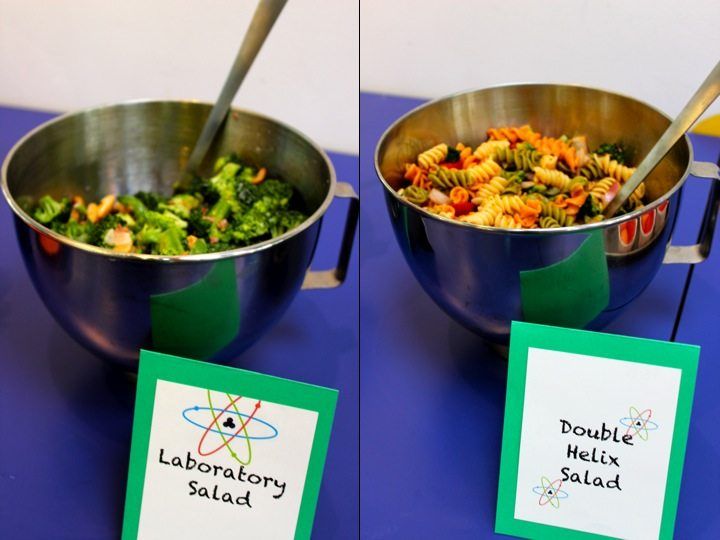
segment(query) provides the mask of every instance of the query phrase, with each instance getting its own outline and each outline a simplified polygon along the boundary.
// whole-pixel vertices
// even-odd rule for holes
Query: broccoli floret
[[[201,202],[199,199],[189,194],[179,194],[172,197],[165,203],[158,204],[158,211],[167,210],[182,218],[186,219],[189,218],[191,211],[199,206]]]
[[[153,211],[148,211],[145,215],[145,221],[149,224],[160,228],[164,230],[170,228],[174,228],[187,229],[187,222],[169,211],[166,210],[161,213]]]
[[[271,229],[271,235],[273,238],[282,234],[296,227],[305,221],[306,217],[303,213],[294,210],[290,210],[281,213],[277,222]]]
[[[628,151],[622,144],[618,143],[604,143],[598,147],[598,149],[594,152],[600,155],[609,154],[613,160],[617,161],[621,164],[625,164],[628,160]]]
[[[118,213],[116,214],[120,220],[124,222],[125,226],[132,229],[136,227],[137,223],[134,218],[130,214],[126,213]]]
[[[242,163],[239,157],[236,153],[232,153],[221,157],[216,160],[214,164],[213,171],[214,173],[218,173],[222,169],[229,163],[233,163],[239,165],[243,164]]]
[[[159,204],[165,201],[164,197],[156,193],[139,191],[134,195],[139,200],[150,210],[156,210]]]
[[[247,182],[239,182],[237,186],[237,198],[240,203],[241,207],[245,210],[249,209],[259,198],[259,185],[253,185]]]
[[[47,194],[38,201],[37,206],[33,214],[34,218],[41,223],[48,224],[54,220],[62,221],[67,219],[71,208],[69,199],[63,197],[61,200],[57,201]]]
[[[231,233],[233,239],[243,244],[249,244],[254,240],[269,233],[269,226],[266,217],[260,213],[252,210],[242,216],[233,226]]]
[[[207,212],[207,218],[215,222],[219,221],[226,218],[229,214],[231,210],[231,206],[229,202],[225,199],[221,199]]]
[[[183,254],[186,250],[184,244],[185,232],[176,227],[171,227],[161,232],[155,247],[155,253],[168,256],[179,255]]]
[[[209,182],[198,176],[194,176],[188,183],[179,182],[174,185],[174,194],[191,194],[202,200],[205,204],[212,205],[219,199],[219,195],[217,193],[212,187]]]
[[[239,209],[239,203],[237,199],[236,192],[237,181],[236,176],[242,167],[235,163],[227,163],[216,175],[209,180],[210,184],[218,195],[221,201],[225,201],[229,205],[232,212],[237,212]]]
[[[162,230],[160,227],[154,226],[146,223],[138,233],[137,232],[136,239],[138,245],[143,246],[154,246],[159,240]]]
[[[596,216],[602,213],[603,209],[602,207],[595,198],[591,196],[587,196],[584,203],[581,207],[578,212],[578,216],[581,217],[585,216],[592,217]]]
[[[190,250],[190,254],[200,254],[207,253],[209,250],[207,242],[203,239],[197,239]]]
[[[71,220],[66,223],[57,222],[53,222],[51,226],[53,230],[70,238],[82,242],[88,243],[93,225],[89,222],[80,222]]]
[[[120,218],[118,214],[111,214],[94,224],[88,222],[87,224],[88,242],[98,246],[104,246],[104,241],[107,230],[116,228],[118,226],[125,226],[125,222]]]
[[[148,210],[148,208],[139,197],[126,195],[118,197],[118,202],[130,209],[134,216],[139,219],[144,219],[145,214]]]
[[[237,177],[239,182],[250,184],[256,175],[256,170],[250,167],[245,167],[238,173]]]
[[[444,161],[449,163],[453,163],[458,161],[460,157],[460,152],[456,149],[448,146],[448,150],[447,155]]]
[[[279,206],[287,207],[293,194],[293,189],[290,184],[273,179],[268,179],[257,185],[257,190],[258,198],[269,198],[275,200]]]
[[[187,231],[189,235],[193,235],[199,238],[203,237],[207,237],[211,224],[211,220],[207,219],[206,218],[202,208],[199,207],[192,210],[187,220],[188,224]]]

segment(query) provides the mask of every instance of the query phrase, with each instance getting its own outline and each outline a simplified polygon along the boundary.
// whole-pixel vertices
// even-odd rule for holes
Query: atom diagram
[[[541,478],[541,485],[535,486],[532,490],[535,494],[540,496],[538,502],[540,506],[544,506],[550,503],[555,508],[559,508],[561,499],[565,499],[569,496],[567,492],[561,489],[563,483],[562,479],[557,479],[551,482],[547,477],[543,476]]]
[[[627,428],[626,435],[638,436],[642,441],[647,441],[649,437],[649,431],[653,431],[659,428],[658,424],[650,420],[652,413],[651,409],[647,409],[641,412],[639,412],[636,408],[631,406],[629,412],[629,416],[620,419],[619,423]]]
[[[242,397],[238,396],[234,398],[226,392],[227,403],[224,408],[214,407],[211,392],[207,390],[208,407],[196,405],[183,410],[182,415],[185,420],[194,426],[203,430],[197,446],[197,451],[200,456],[210,456],[226,448],[232,458],[242,465],[248,465],[252,462],[253,450],[251,441],[272,439],[278,436],[278,430],[270,423],[257,417],[262,402],[258,400],[254,405],[250,413],[241,412],[238,404]],[[244,440],[242,457],[234,450],[233,443]]]

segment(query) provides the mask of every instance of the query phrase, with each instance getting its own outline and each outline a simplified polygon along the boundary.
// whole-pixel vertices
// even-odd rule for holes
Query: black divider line
[[[695,267],[695,264],[691,264],[686,277],[681,297],[670,338],[673,343],[676,339],[685,305]]]

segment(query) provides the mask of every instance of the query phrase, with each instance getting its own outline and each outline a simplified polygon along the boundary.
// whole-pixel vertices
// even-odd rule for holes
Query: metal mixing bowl
[[[672,121],[653,107],[632,98],[592,88],[551,84],[518,84],[461,93],[422,105],[396,121],[382,136],[376,148],[375,163],[378,176],[384,187],[388,211],[400,247],[417,280],[434,301],[458,322],[500,346],[508,343],[511,320],[516,320],[592,329],[604,326],[644,290],[663,263],[699,263],[707,257],[720,198],[720,190],[715,182],[707,205],[699,244],[694,246],[669,246],[680,201],[682,186],[689,174],[719,179],[717,165],[693,163],[691,142],[685,137],[679,141],[646,182],[650,204],[630,214],[589,225],[546,230],[515,230],[480,227],[436,216],[400,198],[395,191],[401,186],[405,163],[414,161],[419,153],[440,142],[476,145],[485,140],[488,127],[528,124],[547,135],[586,134],[593,148],[603,142],[624,142],[632,153],[632,162],[638,163]]]
[[[49,230],[29,216],[18,201],[25,197],[83,195],[86,200],[96,200],[108,193],[121,194],[150,189],[169,193],[183,171],[184,164],[210,110],[210,104],[185,101],[142,101],[117,104],[63,115],[32,130],[11,149],[2,167],[2,191],[15,214],[15,228],[24,260],[38,294],[60,325],[90,351],[135,369],[140,347],[200,358],[229,359],[243,351],[282,315],[300,288],[337,287],[345,277],[358,215],[358,202],[351,185],[336,182],[334,170],[326,154],[304,135],[281,123],[247,111],[232,110],[199,171],[208,174],[216,157],[232,152],[290,182],[299,192],[309,217],[302,225],[272,240],[220,253],[172,257],[116,253],[74,241]],[[334,196],[350,198],[348,217],[337,269],[320,272],[308,272],[324,215]]]

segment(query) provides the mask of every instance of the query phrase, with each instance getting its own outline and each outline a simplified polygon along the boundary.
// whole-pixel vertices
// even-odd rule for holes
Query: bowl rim
[[[213,103],[195,99],[168,99],[141,98],[88,107],[63,113],[40,124],[25,134],[14,144],[5,157],[0,170],[0,186],[5,199],[14,213],[28,226],[40,234],[50,237],[64,245],[90,253],[108,258],[135,261],[170,263],[201,263],[238,257],[252,254],[269,249],[301,233],[319,221],[327,210],[335,195],[337,181],[334,167],[329,157],[323,149],[302,132],[277,119],[242,108],[231,107],[227,114],[237,113],[249,115],[275,124],[301,138],[321,157],[328,169],[330,182],[326,196],[318,208],[301,224],[277,237],[247,246],[212,253],[170,256],[135,253],[121,253],[75,240],[52,230],[36,220],[22,209],[10,192],[7,178],[9,166],[14,156],[24,144],[38,133],[51,126],[71,118],[109,108],[142,105],[167,103],[179,105],[198,105],[212,108]]]
[[[578,84],[543,82],[518,82],[516,83],[507,83],[460,91],[427,101],[405,113],[386,128],[376,144],[373,158],[376,175],[388,194],[392,195],[396,201],[428,218],[447,224],[493,234],[533,236],[555,235],[579,232],[581,233],[608,228],[628,222],[661,205],[681,189],[689,175],[690,168],[694,160],[693,148],[687,133],[682,136],[688,149],[688,161],[680,179],[663,195],[651,203],[629,213],[592,223],[553,228],[521,229],[514,229],[477,225],[448,218],[430,212],[402,198],[384,177],[380,170],[379,159],[380,148],[386,141],[390,132],[405,120],[423,109],[454,98],[487,90],[507,88],[548,86],[573,88],[605,93],[637,102],[672,122],[672,118],[660,109],[630,95],[595,87]]]

